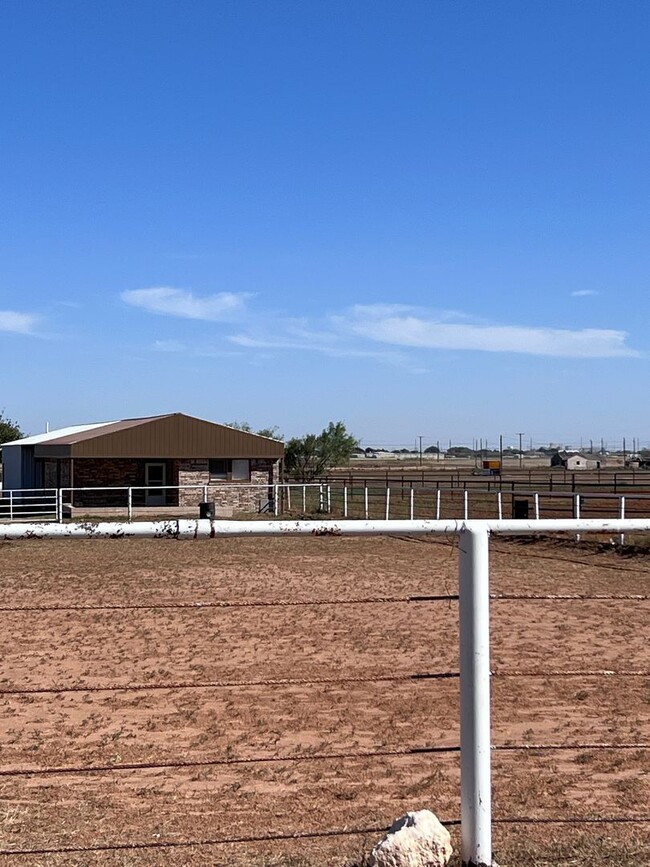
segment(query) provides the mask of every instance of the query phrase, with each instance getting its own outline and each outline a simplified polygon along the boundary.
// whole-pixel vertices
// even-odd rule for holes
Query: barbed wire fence
[[[650,751],[650,741],[593,741],[491,744],[490,740],[489,681],[500,678],[650,678],[650,669],[489,668],[489,605],[525,601],[548,601],[556,604],[611,601],[641,604],[650,601],[650,595],[631,593],[489,593],[486,552],[489,532],[516,534],[543,532],[548,522],[457,522],[451,527],[443,522],[412,522],[413,526],[405,530],[403,521],[368,522],[362,533],[388,535],[407,532],[409,539],[453,532],[460,536],[460,593],[432,595],[414,594],[312,599],[171,601],[125,604],[0,605],[0,613],[38,612],[183,610],[326,606],[460,604],[460,670],[368,674],[294,678],[276,678],[100,684],[82,682],[65,685],[15,686],[6,683],[0,686],[1,697],[73,693],[238,689],[262,686],[280,690],[286,687],[460,679],[461,695],[461,743],[448,745],[423,744],[396,748],[341,750],[267,756],[217,756],[197,760],[177,758],[158,762],[121,762],[100,764],[0,767],[0,778],[28,778],[64,775],[95,775],[146,770],[376,759],[418,755],[458,754],[461,762],[461,816],[442,817],[443,825],[461,826],[463,864],[492,863],[491,825],[633,825],[650,823],[650,814],[575,816],[571,817],[491,816],[490,754],[499,753],[599,750]],[[86,845],[52,845],[0,848],[0,858],[10,859],[19,857],[218,846],[384,834],[388,824],[350,827],[176,840],[98,842]],[[268,535],[294,534],[331,535],[333,528],[328,522],[258,523],[252,531],[238,522],[221,522],[209,535]],[[597,522],[605,533],[612,531],[612,522],[581,521],[555,521],[561,531],[594,530]],[[650,530],[650,519],[613,522],[615,531]],[[352,521],[337,524],[336,534],[359,534],[361,528]],[[179,522],[178,535],[197,537],[201,528],[195,525],[192,533]],[[122,530],[113,532],[104,524],[106,535],[127,535]],[[100,535],[98,528],[86,528],[91,538]],[[150,524],[150,535],[160,535],[159,529]],[[42,527],[31,532],[48,535]]]

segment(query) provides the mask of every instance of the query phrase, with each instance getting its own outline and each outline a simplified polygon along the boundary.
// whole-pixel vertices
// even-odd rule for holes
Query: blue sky
[[[646,2],[404,0],[137,1],[5,0],[0,7],[0,351],[3,375],[0,406],[26,430],[179,410],[217,421],[247,420],[254,426],[276,425],[288,436],[317,430],[340,418],[365,443],[403,443],[505,437],[514,444],[519,430],[538,442],[592,438],[650,440],[648,297],[650,274],[650,57],[650,5]]]

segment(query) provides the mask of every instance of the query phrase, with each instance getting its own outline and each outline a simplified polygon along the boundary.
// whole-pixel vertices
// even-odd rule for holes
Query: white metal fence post
[[[385,511],[385,520],[389,520],[390,508],[390,487],[386,488]]]
[[[323,486],[321,483],[319,486],[319,512],[323,512],[324,508],[324,493]]]
[[[131,486],[127,490],[127,503],[128,521],[131,522],[133,518],[133,490]]]
[[[58,522],[63,523],[63,489],[59,488],[57,491],[57,496],[56,517]]]
[[[13,508],[13,490],[9,490],[9,513],[10,521],[12,521],[12,523],[14,519]]]
[[[344,495],[343,510],[344,517],[347,518],[348,516],[348,489],[347,485],[344,485],[343,494]]]
[[[534,501],[535,517],[536,521],[540,519],[540,504],[539,493],[535,491],[534,496]]]
[[[274,516],[278,516],[279,512],[278,493],[278,486],[279,485],[275,484],[273,490],[273,496],[274,506],[273,504],[274,512]]]
[[[503,511],[502,496],[502,492],[498,490],[497,495],[497,509],[498,519],[501,520],[503,519]]]
[[[471,522],[460,531],[459,548],[460,685],[461,801],[461,860],[463,867],[488,867],[492,864],[491,837],[491,768],[490,745],[490,672],[489,649],[489,539],[487,529]]]
[[[302,508],[304,514],[306,511],[306,485],[302,485]]]
[[[366,484],[364,487],[364,516],[367,521],[369,517],[369,503],[368,488]]]
[[[576,493],[575,498],[574,516],[576,519],[580,519],[581,503],[581,495]],[[581,538],[580,533],[576,533],[575,539],[579,542]]]
[[[414,520],[414,496],[415,492],[413,487],[411,487],[410,490],[410,520]]]
[[[330,514],[331,512],[331,485],[327,484],[327,513]]]
[[[621,496],[620,501],[620,519],[625,519],[625,496]],[[619,542],[622,547],[625,543],[625,533],[621,533],[619,536]]]
[[[441,492],[440,488],[437,488],[436,505],[436,520],[440,520],[441,508]]]
[[[464,519],[468,521],[469,513],[469,491],[465,488],[463,497],[464,503]]]

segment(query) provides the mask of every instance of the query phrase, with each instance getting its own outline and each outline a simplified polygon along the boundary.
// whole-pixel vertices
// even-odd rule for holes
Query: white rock
[[[384,839],[375,845],[370,855],[369,863],[370,867],[445,867],[450,859],[452,850],[450,834],[430,810],[421,810],[414,812],[408,812],[394,822]]]

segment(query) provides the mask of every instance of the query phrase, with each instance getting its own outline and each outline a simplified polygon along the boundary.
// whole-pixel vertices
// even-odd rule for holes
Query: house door
[[[145,463],[145,484],[146,488],[145,495],[145,505],[150,506],[164,505],[166,501],[166,492],[164,488],[166,484],[166,464],[158,462],[156,463]]]

